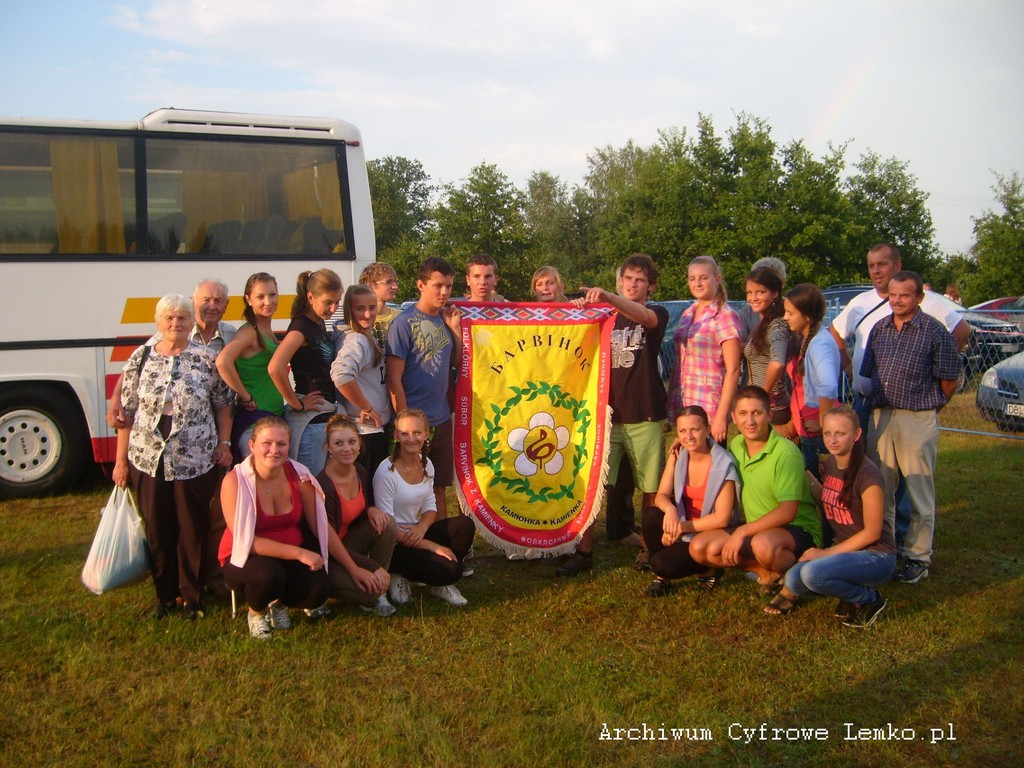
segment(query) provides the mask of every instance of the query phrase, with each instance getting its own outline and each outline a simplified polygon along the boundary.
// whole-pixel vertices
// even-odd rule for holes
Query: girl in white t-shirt
[[[454,606],[463,606],[468,602],[454,585],[463,574],[463,561],[471,546],[475,532],[474,524],[467,516],[458,515],[436,520],[436,504],[433,488],[433,466],[428,457],[429,421],[420,409],[405,409],[397,414],[395,421],[395,447],[392,455],[381,463],[374,476],[373,485],[376,505],[395,519],[399,530],[391,563],[392,578],[389,593],[391,602],[400,605],[408,603],[412,599],[411,582],[419,582],[431,586],[431,594]]]

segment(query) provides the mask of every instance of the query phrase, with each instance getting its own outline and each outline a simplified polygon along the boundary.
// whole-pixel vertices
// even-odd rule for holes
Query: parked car
[[[1014,323],[1022,331],[1024,331],[1024,297],[1019,297],[1014,301],[1002,306],[998,315],[1005,315],[1005,320]]]
[[[996,424],[999,428],[1011,431],[1024,431],[1024,351],[1008,358],[987,370],[982,377],[976,396],[976,407],[983,418]]]
[[[1021,297],[1014,296],[1010,297],[1004,297],[993,299],[973,305],[969,309],[974,310],[983,311],[999,319],[1007,319],[1007,315],[996,311],[1004,308],[1016,302]]]
[[[965,373],[969,376],[985,371],[997,363],[1024,350],[1024,333],[1012,322],[997,319],[984,313],[967,310],[963,313],[963,317],[974,329],[963,352]]]
[[[868,290],[873,289],[873,285],[869,283],[863,284],[846,283],[830,285],[822,291],[826,301],[825,323],[830,324],[851,299]]]

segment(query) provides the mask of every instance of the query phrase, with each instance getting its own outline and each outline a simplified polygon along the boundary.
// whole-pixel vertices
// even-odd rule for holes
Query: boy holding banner
[[[661,475],[664,425],[666,417],[666,392],[658,372],[658,353],[667,328],[669,317],[665,307],[647,305],[657,282],[658,270],[650,255],[637,253],[628,257],[622,265],[619,293],[614,294],[601,288],[581,288],[585,295],[575,302],[579,306],[596,303],[610,303],[617,311],[611,342],[611,369],[609,402],[613,410],[607,477],[614,483],[624,454],[632,468],[636,482],[644,494],[643,506],[653,506]],[[555,571],[557,576],[574,576],[592,567],[593,525],[582,534],[576,552]]]

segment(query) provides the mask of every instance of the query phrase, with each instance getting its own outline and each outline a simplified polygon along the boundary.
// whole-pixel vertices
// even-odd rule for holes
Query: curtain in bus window
[[[50,141],[51,169],[54,200],[58,223],[59,253],[124,253],[126,249],[122,211],[117,148],[115,140],[102,139],[54,137]]]
[[[221,226],[227,224],[238,223],[238,232],[246,222],[264,218],[268,215],[268,200],[266,176],[258,172],[220,171],[184,171],[182,175],[183,207],[187,218],[186,239],[189,252],[207,251],[225,253],[237,251],[238,241],[224,240],[218,233],[234,230]]]
[[[325,229],[333,232],[332,241],[339,244],[334,250],[344,250],[342,205],[336,164],[330,163],[303,168],[285,175],[284,182],[287,216],[290,220],[298,220],[308,218],[319,218]]]

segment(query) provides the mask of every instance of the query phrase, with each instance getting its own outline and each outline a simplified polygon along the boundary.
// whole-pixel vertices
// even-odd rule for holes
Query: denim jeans
[[[913,509],[905,478],[900,470],[895,491],[895,517],[893,531],[898,545],[903,545],[909,527]],[[853,407],[858,416],[862,430],[865,449],[870,445],[870,431],[872,408],[871,398],[855,393]]]
[[[314,476],[318,475],[324,468],[326,461],[326,445],[325,422],[307,424],[301,435],[297,455],[297,461],[307,467]]]
[[[815,594],[834,597],[860,605],[874,602],[880,597],[874,588],[888,581],[895,570],[896,554],[862,550],[855,552],[834,554],[804,562],[797,562],[785,575],[785,587],[791,593],[800,596]]]
[[[800,446],[806,470],[810,471],[820,481],[819,457],[828,454],[823,438],[820,434],[813,437],[807,437],[801,436],[800,441]]]

